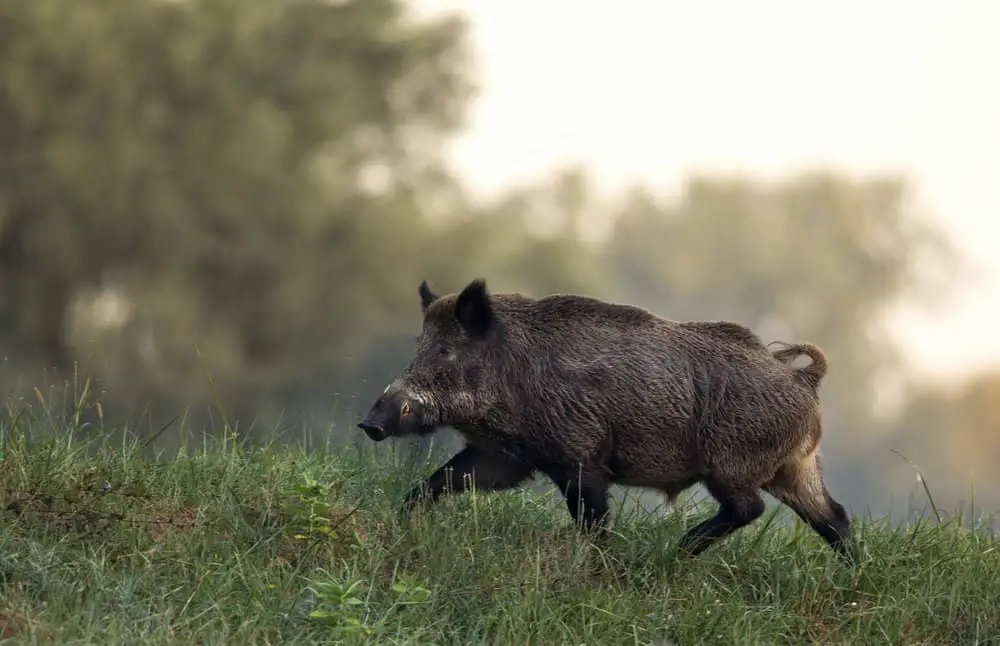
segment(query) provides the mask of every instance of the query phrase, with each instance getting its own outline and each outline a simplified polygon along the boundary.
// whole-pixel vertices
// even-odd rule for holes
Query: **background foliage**
[[[457,18],[415,21],[400,0],[185,0],[110,0],[99,3],[35,0],[0,5],[0,352],[5,359],[0,388],[30,407],[32,389],[91,381],[94,396],[84,416],[128,422],[143,434],[184,413],[195,428],[219,409],[244,433],[268,433],[277,425],[346,441],[355,437],[352,421],[406,359],[420,321],[415,286],[425,277],[440,291],[455,291],[473,277],[487,277],[492,289],[543,293],[573,291],[642,305],[672,319],[721,318],[752,324],[766,339],[810,339],[824,346],[833,364],[825,385],[827,467],[833,486],[853,507],[883,509],[913,488],[910,467],[887,450],[892,447],[915,459],[953,504],[966,499],[974,471],[979,503],[1000,504],[1000,473],[991,468],[1000,454],[1000,378],[987,374],[951,392],[924,383],[909,387],[899,414],[884,416],[877,407],[880,394],[906,383],[898,348],[882,324],[886,311],[900,302],[942,294],[954,260],[948,240],[918,215],[904,177],[853,178],[820,169],[770,183],[735,177],[693,177],[679,196],[663,197],[654,186],[636,186],[599,201],[584,170],[566,167],[490,201],[472,198],[443,159],[443,146],[458,133],[473,90],[464,24]],[[596,218],[612,222],[609,235],[595,243],[581,236],[581,223]],[[177,443],[169,428],[159,440]]]

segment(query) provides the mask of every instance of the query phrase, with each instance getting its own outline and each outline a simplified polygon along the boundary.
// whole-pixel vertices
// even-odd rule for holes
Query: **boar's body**
[[[452,425],[465,437],[468,446],[408,498],[408,507],[425,488],[432,500],[447,490],[467,487],[457,476],[472,474],[479,489],[506,489],[517,485],[539,470],[561,487],[574,519],[601,529],[608,513],[607,494],[610,483],[660,489],[671,498],[700,481],[721,504],[718,514],[690,531],[682,546],[696,553],[763,514],[762,488],[785,501],[841,554],[849,551],[850,526],[844,509],[830,497],[821,478],[818,453],[821,425],[817,387],[827,367],[816,346],[800,345],[772,354],[749,328],[730,322],[675,322],[638,308],[567,294],[534,299],[515,294],[487,294],[484,282],[475,280],[461,294],[438,297],[421,285],[425,322],[414,360],[377,402],[368,420],[413,405],[411,432],[428,432],[442,425]],[[393,423],[377,429],[385,436],[406,433],[404,425]],[[805,368],[792,368],[790,360],[808,353],[814,362]]]
[[[556,295],[534,301],[500,294],[493,296],[494,311],[505,332],[507,356],[496,382],[496,398],[479,424],[455,425],[469,440],[492,450],[511,451],[527,462],[602,465],[615,483],[672,490],[695,478],[710,475],[715,468],[740,472],[752,480],[761,476],[754,471],[774,469],[780,457],[788,454],[811,428],[800,423],[816,413],[816,396],[785,366],[774,362],[762,342],[726,323],[691,325],[664,320],[636,307],[609,304],[585,297]],[[734,444],[744,445],[752,454],[732,451]]]

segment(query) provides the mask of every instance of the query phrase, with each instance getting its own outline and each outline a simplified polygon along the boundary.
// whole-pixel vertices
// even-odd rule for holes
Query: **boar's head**
[[[439,296],[431,292],[425,281],[420,284],[419,293],[423,315],[423,329],[417,340],[415,355],[405,370],[390,384],[358,425],[372,440],[381,441],[388,437],[427,434],[442,426],[478,423],[486,417],[497,400],[503,371],[502,326],[497,318],[484,280],[476,279],[456,295]]]

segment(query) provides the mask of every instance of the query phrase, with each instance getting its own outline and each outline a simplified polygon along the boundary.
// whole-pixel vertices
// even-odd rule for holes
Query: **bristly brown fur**
[[[671,499],[696,483],[702,483],[720,504],[718,513],[688,532],[680,547],[695,554],[759,517],[764,512],[763,489],[780,498],[844,557],[853,556],[852,526],[844,508],[830,496],[821,476],[818,448],[822,427],[817,390],[828,368],[825,356],[816,345],[802,343],[773,352],[747,327],[729,321],[670,321],[640,308],[565,293],[537,299],[517,294],[489,294],[484,280],[473,281],[458,294],[437,296],[422,282],[419,291],[425,321],[412,362],[376,403],[362,427],[385,429],[385,435],[415,433],[450,424],[463,435],[468,445],[406,498],[408,510],[425,494],[430,501],[449,491],[465,490],[471,477],[482,491],[514,488],[539,471],[560,486],[575,521],[602,531],[608,515],[608,489],[611,483],[660,489]],[[402,401],[420,403],[406,428],[392,414]],[[790,365],[798,355],[808,355],[813,362],[803,369]]]

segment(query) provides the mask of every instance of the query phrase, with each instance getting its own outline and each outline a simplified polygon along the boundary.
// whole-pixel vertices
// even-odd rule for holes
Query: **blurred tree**
[[[415,287],[425,277],[447,291],[477,275],[491,277],[495,287],[536,292],[591,289],[603,276],[592,251],[573,237],[535,237],[531,225],[543,210],[570,224],[587,201],[584,181],[570,177],[558,186],[516,190],[493,204],[473,204],[441,160],[442,143],[459,125],[472,87],[467,77],[463,24],[452,17],[415,23],[400,0],[267,0],[248,4],[239,0],[111,0],[101,3],[34,2],[0,4],[0,147],[0,350],[20,349],[42,364],[66,371],[78,363],[104,380],[108,399],[142,410],[149,401],[169,417],[181,406],[209,399],[206,370],[231,417],[272,419],[288,406],[331,410],[335,394],[347,395],[356,380],[382,380],[419,323]]]
[[[357,343],[392,322],[397,298],[416,274],[425,230],[409,186],[438,157],[442,137],[458,126],[470,86],[464,73],[463,24],[452,18],[417,24],[408,18],[401,0],[288,1],[193,0],[181,3],[138,0],[81,3],[37,0],[0,5],[0,237],[0,325],[9,345],[33,348],[42,361],[62,368],[92,355],[121,372],[120,388],[180,391],[185,397],[202,391],[195,345],[201,345],[208,368],[254,400],[255,384],[271,386],[323,358],[348,359]],[[124,303],[128,322],[108,325],[97,305],[111,294]]]
[[[186,0],[111,0],[95,3],[36,0],[0,5],[0,357],[14,350],[65,372],[78,364],[101,379],[105,407],[135,413],[149,407],[159,422],[187,405],[218,400],[241,425],[305,411],[352,418],[383,385],[404,364],[420,321],[415,286],[425,277],[441,292],[457,290],[473,277],[487,277],[492,289],[542,295],[566,290],[634,302],[675,319],[726,318],[753,325],[767,339],[813,339],[831,356],[831,372],[823,387],[830,446],[862,455],[877,425],[872,415],[876,385],[896,367],[895,347],[879,325],[886,308],[901,298],[933,290],[927,279],[949,251],[940,234],[915,217],[903,183],[890,180],[854,181],[832,175],[802,175],[777,184],[695,178],[678,203],[668,203],[639,188],[611,207],[597,204],[587,174],[571,168],[487,202],[474,202],[442,161],[442,145],[459,127],[472,86],[467,76],[463,24],[452,17],[416,23],[401,0]],[[600,214],[617,220],[606,247],[584,243],[581,228]],[[861,459],[853,474],[864,483]]]
[[[580,234],[580,222],[595,209],[588,176],[580,168],[561,171],[532,185],[512,187],[497,199],[476,204],[467,204],[462,210],[466,217],[454,219],[451,227],[443,232],[450,246],[459,256],[447,259],[484,277],[495,276],[490,289],[527,292],[539,296],[554,292],[607,293],[615,285],[601,265],[603,259],[599,250],[585,244]],[[449,284],[450,289],[459,289],[468,279],[462,276],[462,284]]]

